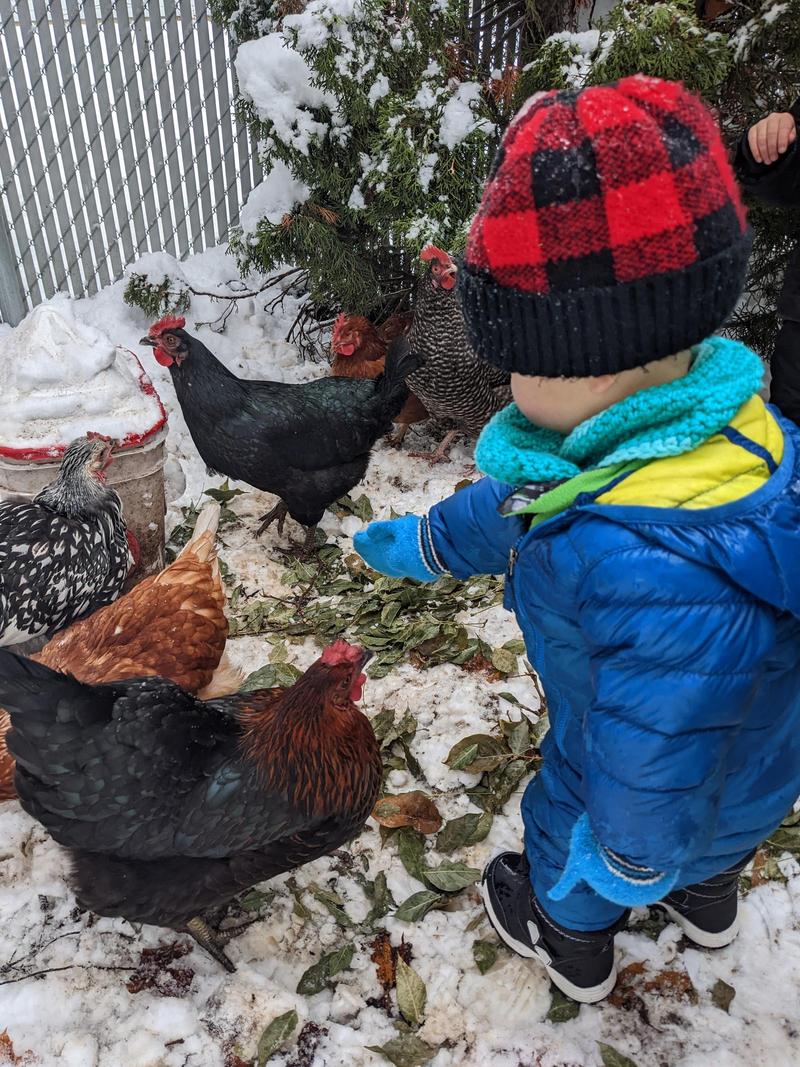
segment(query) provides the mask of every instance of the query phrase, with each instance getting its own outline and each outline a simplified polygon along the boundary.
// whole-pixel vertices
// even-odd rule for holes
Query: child
[[[541,959],[554,983],[576,1001],[595,1002],[609,994],[615,981],[613,941],[631,906],[659,903],[692,941],[707,948],[727,945],[737,933],[737,873],[792,806],[800,790],[800,472],[796,431],[758,398],[763,371],[759,358],[741,344],[709,335],[726,320],[741,291],[750,241],[738,192],[716,125],[702,103],[678,84],[636,75],[612,85],[533,97],[507,130],[471,231],[458,283],[465,317],[480,357],[511,371],[515,402],[494,418],[479,439],[475,460],[487,477],[434,507],[427,516],[372,523],[355,544],[367,563],[386,574],[433,582],[440,574],[506,573],[506,607],[515,612],[549,702],[550,729],[542,745],[543,765],[522,798],[525,854],[502,853],[484,870],[483,893],[489,917],[503,940],[520,955]]]

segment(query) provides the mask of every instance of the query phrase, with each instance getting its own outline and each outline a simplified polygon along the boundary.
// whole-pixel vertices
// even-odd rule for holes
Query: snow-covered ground
[[[236,1067],[256,1062],[258,1040],[271,1020],[295,1009],[298,1024],[284,1051],[268,1061],[277,1067],[358,1067],[389,1062],[369,1049],[401,1036],[394,996],[384,1001],[371,954],[375,934],[359,928],[370,906],[359,881],[383,872],[398,904],[422,887],[405,869],[391,840],[382,849],[377,826],[371,820],[352,849],[357,861],[350,869],[341,857],[322,860],[272,884],[276,896],[263,904],[263,917],[229,946],[238,971],[230,976],[186,939],[168,931],[80,914],[68,888],[66,856],[15,802],[0,806],[0,1062],[67,1067]],[[675,926],[627,932],[618,937],[619,965],[626,970],[615,1002],[585,1008],[565,1022],[548,1019],[552,992],[542,969],[499,948],[495,965],[481,975],[472,953],[474,941],[497,942],[485,921],[474,885],[416,923],[383,919],[394,944],[411,944],[411,965],[427,986],[427,1006],[419,1037],[435,1050],[430,1061],[412,1057],[398,1063],[454,1067],[576,1067],[628,1063],[602,1047],[609,1046],[641,1067],[746,1067],[800,1063],[800,867],[789,856],[779,861],[784,880],[767,881],[750,891],[742,906],[742,935],[732,947],[712,954],[686,947]],[[396,769],[389,779],[392,790],[425,789],[448,820],[473,810],[462,790],[476,778],[441,762],[456,741],[468,734],[491,731],[510,706],[497,695],[510,691],[531,709],[538,705],[527,677],[494,682],[449,664],[421,671],[405,663],[365,688],[363,707],[370,718],[387,708],[416,715],[419,727],[409,746],[426,781]],[[120,283],[73,305],[75,319],[139,353],[170,412],[168,483],[171,523],[213,483],[192,446],[166,371],[137,343],[149,323],[125,305]],[[298,381],[324,374],[324,366],[298,362],[294,350],[282,340],[297,304],[288,297],[280,316],[263,314],[263,298],[241,301],[222,336],[192,324],[217,318],[221,306],[195,297],[186,325],[238,374]],[[456,447],[453,463],[436,468],[379,444],[364,487],[378,515],[421,510],[453,490],[471,461],[467,448]],[[275,529],[256,542],[255,517],[271,505],[270,499],[249,490],[230,505],[242,521],[224,530],[222,555],[247,592],[282,590]],[[487,840],[442,858],[429,851],[429,865],[447,857],[479,869],[496,850],[520,847],[519,789],[495,820]],[[355,946],[351,967],[334,977],[332,987],[308,997],[295,992],[301,975],[324,954],[349,942]],[[221,249],[181,264],[185,276],[203,290],[220,286],[236,271]],[[513,619],[494,607],[464,621],[494,647],[518,636]],[[233,639],[233,657],[251,671],[266,663],[270,649],[263,636]],[[306,886],[337,892],[353,927],[340,925]],[[178,955],[165,966],[141,970],[142,949],[178,943]],[[327,515],[323,529],[345,548],[361,521]],[[317,654],[308,641],[289,646],[291,660],[303,669]]]

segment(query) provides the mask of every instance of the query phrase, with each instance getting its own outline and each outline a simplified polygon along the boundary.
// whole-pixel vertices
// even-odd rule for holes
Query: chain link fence
[[[76,296],[89,295],[121,276],[124,268],[142,252],[164,250],[179,257],[220,243],[238,219],[240,207],[261,176],[247,130],[236,118],[232,57],[226,33],[211,23],[203,0],[0,0],[0,231],[0,320],[14,325],[34,306],[62,289]]]

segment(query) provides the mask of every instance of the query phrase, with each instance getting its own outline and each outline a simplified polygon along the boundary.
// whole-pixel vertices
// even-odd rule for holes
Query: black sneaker
[[[699,946],[707,948],[722,948],[731,943],[738,933],[738,878],[742,870],[752,858],[753,852],[735,866],[703,882],[673,891],[657,905],[680,927],[688,938]]]
[[[594,1003],[608,996],[616,982],[617,974],[614,959],[614,935],[627,922],[628,912],[612,927],[595,932],[572,931],[559,925],[544,912],[535,897],[529,879],[529,865],[525,855],[508,852],[496,856],[483,871],[482,894],[488,916],[496,932],[508,947],[521,956],[540,959],[554,985],[569,997],[581,1003]]]

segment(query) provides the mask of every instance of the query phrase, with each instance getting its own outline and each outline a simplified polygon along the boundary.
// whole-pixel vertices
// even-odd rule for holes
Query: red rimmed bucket
[[[113,453],[114,459],[107,472],[107,481],[119,494],[123,504],[125,521],[138,540],[141,552],[139,564],[131,578],[137,580],[162,569],[165,563],[165,521],[166,506],[164,480],[165,444],[167,429],[167,412],[135,352],[116,346],[138,370],[137,385],[143,394],[154,399],[156,416],[149,428],[124,433]],[[4,444],[0,439],[0,499],[11,497],[30,499],[55,478],[63,451],[70,442],[15,447]],[[97,429],[90,416],[86,416],[85,432]]]

